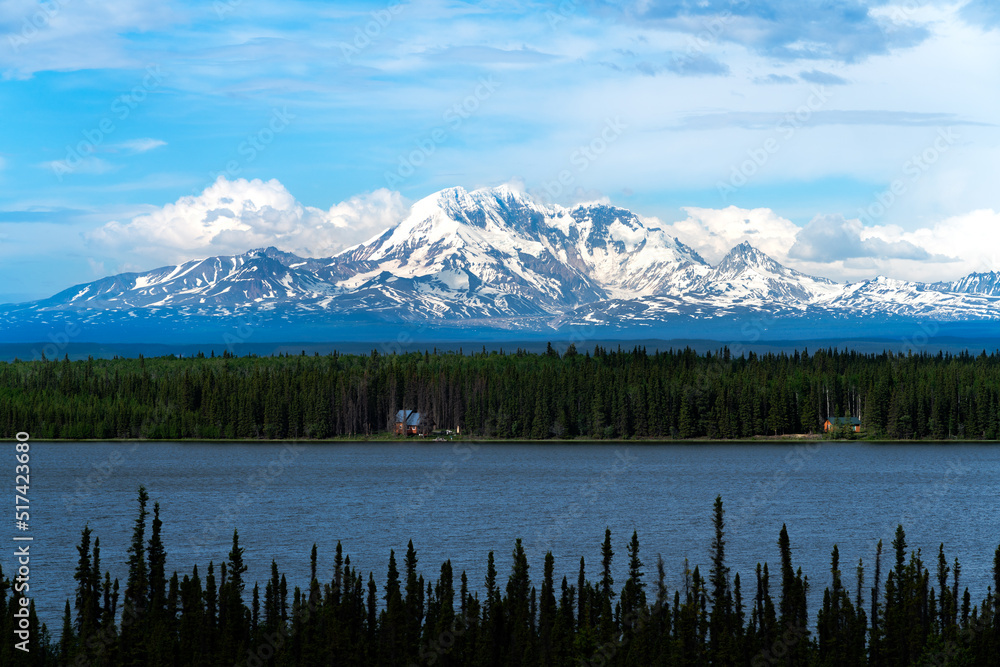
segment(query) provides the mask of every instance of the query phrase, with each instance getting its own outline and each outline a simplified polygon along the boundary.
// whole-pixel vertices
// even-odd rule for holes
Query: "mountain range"
[[[735,247],[714,267],[688,246],[625,209],[598,203],[565,207],[541,204],[505,186],[471,191],[452,187],[416,202],[405,219],[374,238],[329,258],[304,258],[270,247],[232,256],[213,257],[139,273],[125,273],[71,287],[47,299],[3,307],[5,321],[0,337],[9,339],[18,327],[25,336],[72,320],[98,337],[101,331],[129,331],[217,329],[252,314],[259,326],[313,338],[343,327],[432,327],[530,332],[570,331],[583,327],[654,332],[659,328],[682,325],[699,332],[751,318],[795,322],[805,329],[833,322],[991,322],[1000,320],[1000,272],[974,273],[952,283],[917,283],[882,277],[846,285],[786,268],[746,242]]]

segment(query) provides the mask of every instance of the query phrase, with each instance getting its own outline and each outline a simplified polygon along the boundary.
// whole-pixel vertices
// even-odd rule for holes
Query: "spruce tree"
[[[149,598],[150,612],[154,617],[159,618],[164,614],[166,601],[166,586],[167,582],[165,570],[166,562],[166,551],[161,537],[162,525],[160,518],[160,505],[157,501],[154,506],[150,537],[147,551],[149,571]]]
[[[553,629],[557,619],[557,607],[554,589],[554,558],[551,551],[548,551],[545,556],[539,607],[538,635],[539,639],[539,654],[541,662],[546,662],[553,651]]]
[[[709,580],[712,610],[711,615],[710,654],[712,662],[720,664],[736,661],[736,653],[733,640],[735,631],[732,615],[732,594],[729,587],[729,569],[725,564],[725,533],[724,510],[721,496],[717,496],[714,504],[713,517],[714,537],[712,543],[711,567]]]
[[[140,486],[138,492],[139,513],[134,523],[132,540],[129,548],[128,571],[123,608],[123,617],[128,619],[127,625],[123,620],[121,636],[122,651],[124,664],[140,666],[147,664],[146,653],[149,636],[147,617],[149,606],[149,580],[146,558],[145,530],[148,513],[146,508],[149,497],[144,486]]]

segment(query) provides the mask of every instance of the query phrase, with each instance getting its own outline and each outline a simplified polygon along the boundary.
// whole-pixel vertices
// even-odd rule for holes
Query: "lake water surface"
[[[910,548],[920,548],[933,575],[938,546],[943,541],[949,561],[958,556],[975,603],[984,598],[1000,533],[1000,447],[985,445],[880,445],[854,443],[691,445],[608,444],[478,445],[446,443],[364,444],[36,443],[32,443],[32,588],[41,618],[57,631],[64,601],[73,595],[79,533],[87,523],[101,540],[102,566],[125,583],[127,550],[137,510],[136,491],[141,483],[160,506],[170,572],[188,573],[196,562],[203,577],[208,561],[225,561],[236,526],[249,566],[248,581],[266,581],[272,557],[288,576],[290,586],[308,587],[310,546],[318,544],[321,580],[330,580],[337,540],[361,573],[373,572],[381,590],[390,548],[400,557],[412,537],[425,579],[436,579],[442,561],[451,558],[456,574],[467,571],[473,589],[481,589],[489,550],[495,550],[499,574],[506,581],[515,537],[524,539],[534,582],[539,583],[545,550],[555,553],[557,575],[575,583],[580,556],[586,557],[589,578],[596,581],[605,526],[610,527],[614,544],[617,588],[624,582],[629,537],[637,529],[648,576],[653,579],[657,553],[664,558],[671,592],[682,584],[684,559],[708,572],[713,500],[721,494],[727,511],[727,557],[734,574],[740,571],[746,598],[751,594],[755,564],[766,561],[777,574],[777,539],[782,523],[787,523],[795,563],[809,576],[811,616],[830,582],[829,559],[834,542],[839,545],[845,584],[853,591],[857,559],[866,563],[866,587],[871,587],[876,541],[883,539],[888,563],[895,525],[903,523]],[[1,562],[7,575],[13,570],[12,548],[4,548]]]

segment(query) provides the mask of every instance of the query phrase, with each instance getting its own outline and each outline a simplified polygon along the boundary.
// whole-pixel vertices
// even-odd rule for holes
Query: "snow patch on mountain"
[[[140,273],[126,273],[70,288],[48,299],[16,307],[17,312],[140,310],[149,313],[229,317],[248,308],[286,313],[331,314],[346,321],[455,322],[470,326],[520,328],[601,324],[627,326],[672,322],[678,318],[713,320],[746,316],[841,318],[846,317],[893,317],[949,320],[1000,319],[1000,273],[975,273],[953,283],[924,284],[881,278],[845,285],[786,268],[746,241],[736,246],[714,267],[665,230],[627,210],[599,202],[568,207],[541,204],[511,187],[471,190],[448,188],[416,202],[398,223],[366,241],[329,258],[306,258],[270,247],[232,255],[201,259]]]

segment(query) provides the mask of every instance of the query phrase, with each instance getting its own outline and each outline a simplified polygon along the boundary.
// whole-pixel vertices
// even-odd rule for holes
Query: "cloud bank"
[[[843,281],[867,280],[879,274],[897,278],[925,282],[955,279],[973,272],[1000,270],[1000,213],[989,208],[939,221],[930,226],[908,231],[896,226],[866,225],[859,219],[848,219],[841,215],[817,215],[804,226],[799,226],[768,208],[746,209],[731,206],[724,209],[684,208],[687,218],[661,227],[695,249],[710,263],[716,263],[734,246],[745,240],[786,266],[811,274]]]
[[[155,208],[129,220],[109,222],[85,235],[91,249],[107,257],[128,258],[122,266],[133,268],[176,263],[215,255],[240,254],[252,248],[271,246],[306,257],[328,257],[381,233],[407,216],[409,203],[400,193],[384,189],[356,195],[326,210],[303,205],[278,180],[229,180],[223,176],[197,196],[180,197],[176,202]],[[843,281],[864,280],[879,274],[919,281],[951,280],[975,271],[1000,270],[1000,213],[987,209],[941,220],[930,226],[907,231],[895,226],[871,225],[839,215],[818,215],[801,227],[768,208],[747,209],[731,206],[721,209],[686,207],[684,219],[666,223],[654,217],[645,218],[649,226],[662,228],[699,252],[709,263],[718,263],[734,246],[747,241],[781,263],[804,272]]]
[[[222,176],[197,196],[188,196],[127,221],[111,221],[86,235],[87,241],[95,251],[129,257],[129,264],[134,264],[138,258],[162,264],[172,264],[213,255],[239,254],[256,247],[273,246],[306,257],[327,257],[369,238],[402,219],[408,209],[408,204],[399,193],[383,189],[354,196],[326,210],[303,205],[277,180],[241,179],[229,180]]]

